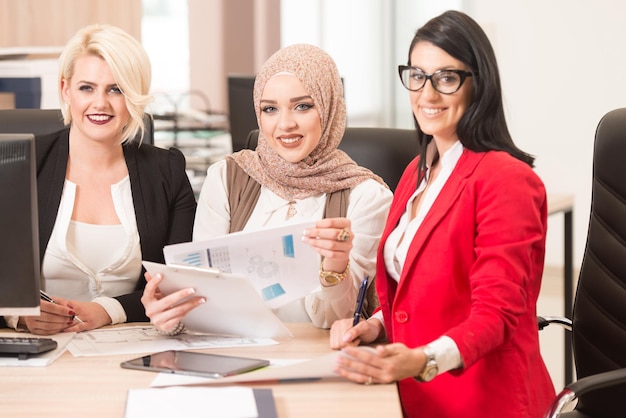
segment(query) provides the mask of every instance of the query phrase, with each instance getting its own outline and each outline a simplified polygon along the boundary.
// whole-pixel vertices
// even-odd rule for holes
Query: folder
[[[282,321],[278,318],[264,301],[247,278],[240,275],[223,273],[218,271],[186,266],[165,265],[153,262],[143,261],[144,267],[153,276],[159,273],[164,277],[159,286],[160,290],[167,295],[178,290],[191,287],[195,289],[194,297],[199,296],[205,297],[206,302],[198,306],[188,313],[182,321],[185,326],[192,331],[215,334],[234,335],[246,337],[273,338],[290,338],[292,334]]]
[[[174,417],[197,418],[248,418],[252,417],[265,418],[277,418],[277,414],[272,389],[266,388],[261,389],[242,387],[209,388],[205,387],[171,387],[167,388],[157,388],[129,389],[127,398],[125,414],[125,418],[169,418]]]

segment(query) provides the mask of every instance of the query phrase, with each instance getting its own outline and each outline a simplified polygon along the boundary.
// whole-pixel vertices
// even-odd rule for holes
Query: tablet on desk
[[[197,352],[169,350],[126,361],[121,363],[121,367],[131,369],[190,375],[213,378],[221,378],[247,372],[270,365],[268,360],[243,357],[221,355]]]

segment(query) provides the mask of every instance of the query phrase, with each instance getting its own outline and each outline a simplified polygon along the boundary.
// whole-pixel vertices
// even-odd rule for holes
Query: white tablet
[[[207,302],[200,305],[186,315],[182,322],[191,331],[247,337],[270,338],[292,337],[291,333],[285,325],[266,304],[247,278],[239,275],[223,273],[215,270],[210,270],[187,266],[176,266],[144,261],[143,264],[147,271],[153,276],[159,273],[164,277],[159,287],[164,294],[170,294],[178,290],[191,287],[195,289],[195,296],[204,296]]]

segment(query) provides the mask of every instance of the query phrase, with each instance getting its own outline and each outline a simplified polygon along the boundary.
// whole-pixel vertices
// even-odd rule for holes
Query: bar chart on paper
[[[238,274],[248,278],[265,302],[272,308],[277,308],[307,295],[320,286],[316,275],[319,267],[319,255],[307,244],[301,240],[302,231],[315,225],[309,221],[250,231],[242,231],[206,240],[172,245],[164,247],[166,264],[187,264],[195,267],[219,270],[220,272]]]

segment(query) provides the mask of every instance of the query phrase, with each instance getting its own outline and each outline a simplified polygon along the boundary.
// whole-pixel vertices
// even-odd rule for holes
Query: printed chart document
[[[221,348],[276,345],[277,341],[271,339],[257,338],[249,338],[208,334],[195,334],[185,333],[174,336],[165,336],[158,333],[153,326],[125,326],[121,327],[103,328],[78,333],[68,346],[68,350],[74,357],[129,354],[135,354],[173,350],[182,350],[206,348]]]
[[[256,389],[241,387],[208,388],[204,387],[170,387],[165,388],[131,389],[128,392],[126,407],[125,418],[169,418],[174,417],[201,418],[276,418],[277,414],[271,389]]]
[[[284,323],[279,319],[264,301],[247,278],[233,274],[187,266],[175,265],[166,265],[144,261],[143,263],[147,271],[153,276],[158,273],[162,275],[163,279],[159,286],[160,290],[166,295],[185,288],[194,288],[196,293],[192,296],[203,296],[206,301],[193,309],[182,319],[183,324],[190,330],[197,332],[233,335],[249,337],[267,338],[292,337],[291,333]]]
[[[278,227],[265,228],[254,231],[242,231],[202,241],[171,245],[164,248],[165,262],[169,265],[188,265],[201,268],[218,270],[224,273],[231,273],[247,277],[269,307],[275,309],[309,294],[319,286],[318,274],[320,262],[320,257],[310,246],[302,241],[303,231],[314,227],[315,223],[310,221],[289,224]]]

